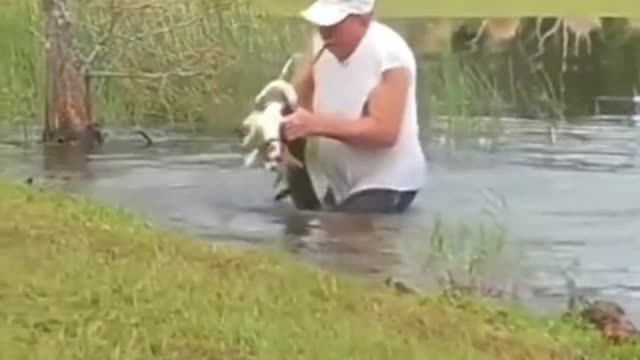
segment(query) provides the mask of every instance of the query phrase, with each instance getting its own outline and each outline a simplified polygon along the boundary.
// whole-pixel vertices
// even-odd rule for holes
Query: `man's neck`
[[[341,63],[344,63],[353,55],[360,45],[365,37],[369,28],[374,20],[368,20],[366,23],[362,24],[362,26],[358,28],[358,32],[357,37],[355,37],[354,43],[351,49],[351,51],[342,58],[338,59]]]

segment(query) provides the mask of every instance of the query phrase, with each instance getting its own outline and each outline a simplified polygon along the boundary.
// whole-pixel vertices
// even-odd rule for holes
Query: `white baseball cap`
[[[316,0],[313,4],[301,12],[302,17],[316,26],[330,26],[338,23],[351,14],[367,14],[372,12],[375,4],[375,0]]]

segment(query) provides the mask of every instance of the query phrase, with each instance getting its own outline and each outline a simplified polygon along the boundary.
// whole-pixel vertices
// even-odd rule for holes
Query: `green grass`
[[[0,180],[0,359],[282,359],[286,358],[321,359],[582,359],[581,353],[593,359],[631,359],[633,348],[608,348],[591,333],[579,331],[573,325],[531,318],[518,310],[504,309],[477,301],[399,296],[389,290],[332,275],[296,262],[282,254],[216,248],[189,238],[156,230],[125,212],[56,193],[34,189]]]
[[[38,115],[42,108],[41,104],[38,100],[41,96],[41,88],[35,85],[41,82],[41,75],[38,62],[41,42],[30,28],[30,24],[37,22],[37,14],[33,2],[25,1],[20,2],[4,0],[0,5],[3,10],[0,14],[0,62],[0,121],[15,123],[20,123],[31,120]]]
[[[634,0],[621,0],[604,2],[599,0],[572,0],[563,1],[547,0],[525,1],[511,0],[507,1],[493,0],[474,1],[464,0],[442,1],[432,0],[377,0],[377,14],[386,17],[468,17],[537,16],[589,16],[593,15],[604,16],[619,16],[624,17],[640,15],[640,4]],[[253,0],[253,2],[275,14],[288,16],[295,15],[303,8],[314,1],[310,0]]]

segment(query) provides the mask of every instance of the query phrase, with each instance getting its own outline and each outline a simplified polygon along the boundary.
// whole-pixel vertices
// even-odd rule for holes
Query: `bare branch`
[[[113,36],[115,29],[116,25],[120,19],[124,12],[114,10],[116,9],[112,2],[112,7],[114,15],[112,15],[109,23],[109,27],[107,31],[97,43],[92,51],[89,55],[85,60],[85,65],[89,68],[96,58],[99,52],[108,42]]]
[[[541,34],[542,23],[542,19],[540,17],[540,21],[536,23],[536,33],[538,36],[538,50],[536,53],[529,57],[529,61],[531,61],[542,55],[544,52],[544,45],[547,39],[551,36],[557,33],[563,23],[563,18],[558,17],[555,22],[551,29],[547,30],[544,34]]]
[[[115,36],[132,42],[136,41],[140,41],[145,38],[165,33],[171,32],[171,31],[183,28],[188,27],[204,19],[204,16],[200,16],[193,18],[169,27],[169,26],[153,30],[145,33],[128,36],[115,34]]]

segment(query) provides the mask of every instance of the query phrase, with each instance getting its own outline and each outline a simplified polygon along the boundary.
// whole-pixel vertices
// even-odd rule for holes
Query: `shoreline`
[[[237,358],[282,359],[296,354],[301,358],[382,358],[567,359],[633,359],[640,349],[631,345],[612,347],[601,340],[599,334],[569,322],[532,316],[521,309],[492,305],[480,299],[439,296],[403,296],[381,284],[377,286],[323,271],[291,259],[288,255],[267,250],[239,250],[198,241],[191,237],[156,228],[126,211],[52,190],[43,190],[0,178],[0,269],[0,306],[7,311],[0,319],[4,331],[0,332],[1,358],[41,357],[74,358]]]

